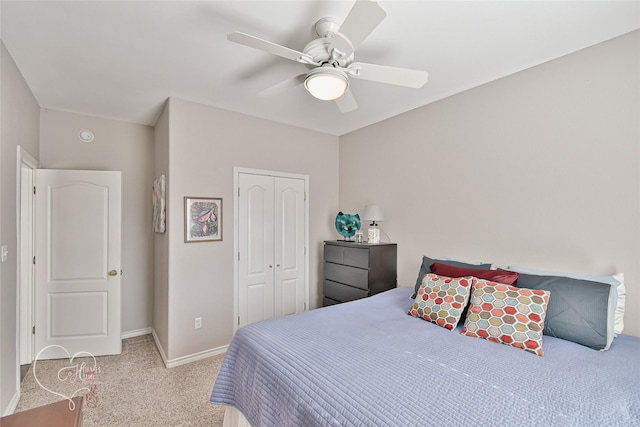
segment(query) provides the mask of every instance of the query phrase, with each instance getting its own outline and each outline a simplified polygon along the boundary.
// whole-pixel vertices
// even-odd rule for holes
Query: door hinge
[[[307,253],[307,249],[305,246],[304,248],[304,255],[305,257]]]
[[[238,316],[238,328],[240,325],[240,316]]]
[[[240,195],[240,187],[238,187],[238,198]]]
[[[238,261],[240,261],[240,252],[238,252]]]
[[[307,305],[305,301],[304,306],[304,311],[308,310],[307,309]]]
[[[304,195],[304,201],[308,200],[307,199],[307,195],[305,190]]]
[[[32,334],[36,335],[35,334],[35,326],[32,326]]]
[[[33,193],[35,196],[36,192],[36,188],[34,185],[33,189]]]
[[[33,256],[33,263],[35,266],[36,262],[36,258],[37,257]]]

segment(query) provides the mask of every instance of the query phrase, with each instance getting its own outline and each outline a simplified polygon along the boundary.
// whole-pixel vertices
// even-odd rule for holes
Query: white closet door
[[[306,308],[307,297],[306,254],[305,248],[307,237],[306,213],[307,205],[305,198],[306,182],[304,178],[290,177],[256,173],[239,173],[238,178],[239,191],[238,198],[238,327],[274,317],[303,312]]]
[[[300,179],[275,177],[275,224],[274,228],[275,240],[275,315],[280,316],[298,313],[305,310],[305,261],[304,257],[305,231],[305,185],[304,180]]]
[[[239,257],[239,326],[271,318],[274,316],[274,222],[274,177],[248,174],[239,174],[239,185]]]

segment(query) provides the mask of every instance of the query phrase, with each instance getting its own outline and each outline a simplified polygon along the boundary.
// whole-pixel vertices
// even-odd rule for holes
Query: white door
[[[100,171],[36,170],[35,291],[35,355],[49,345],[61,345],[72,355],[82,350],[97,355],[119,354],[121,350],[121,280],[120,276],[121,250],[121,172]],[[42,353],[39,359],[68,357],[59,347],[52,347]]]
[[[305,183],[304,179],[242,173],[238,177],[239,190],[238,205],[238,304],[239,326],[279,316],[303,312],[306,308],[306,271],[305,250],[306,235],[305,210]]]
[[[280,316],[298,313],[305,309],[305,276],[304,247],[305,217],[304,213],[305,205],[304,197],[305,189],[304,180],[276,177],[274,193],[275,197],[275,222],[274,231],[275,239],[274,243],[275,251],[275,315]]]
[[[274,200],[273,177],[257,175],[241,174],[239,178],[240,197],[239,202],[239,248],[240,252],[239,263],[239,308],[240,326],[274,317],[274,276],[273,272],[274,236]]]

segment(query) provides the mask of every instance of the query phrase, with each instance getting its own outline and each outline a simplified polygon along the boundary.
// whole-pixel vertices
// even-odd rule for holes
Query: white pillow
[[[601,276],[570,273],[546,271],[527,268],[516,266],[508,266],[507,269],[521,273],[526,274],[549,276],[559,276],[592,281],[609,284],[616,287],[615,317],[614,328],[615,335],[622,333],[624,326],[623,318],[625,309],[625,301],[626,291],[624,283],[624,277],[623,273],[619,273],[609,276]]]

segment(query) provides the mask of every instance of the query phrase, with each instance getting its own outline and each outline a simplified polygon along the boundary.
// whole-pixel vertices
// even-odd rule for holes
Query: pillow
[[[545,318],[550,292],[545,290],[536,290],[520,288],[483,280],[478,280],[473,286],[467,317],[461,333],[469,336],[483,338],[491,341],[513,346],[540,356],[544,355],[542,340]]]
[[[487,270],[467,268],[453,266],[437,262],[436,262],[431,265],[431,271],[436,274],[455,278],[460,277],[470,276],[494,282],[515,286],[519,275],[519,273],[505,270]],[[466,319],[468,309],[466,306],[461,316],[461,322]]]
[[[548,306],[544,334],[568,340],[597,350],[608,350],[614,336],[614,326],[615,306],[614,301],[615,287],[609,284],[558,276],[546,276],[523,274],[521,273],[518,280],[519,286],[534,289],[543,289],[551,291],[551,297]]]
[[[452,330],[457,326],[461,315],[468,302],[471,286],[476,280],[470,277],[460,278],[443,277],[429,273],[424,278],[415,298],[414,303],[408,313],[415,317],[419,317],[443,327]]]
[[[616,287],[615,302],[615,316],[614,331],[616,335],[622,333],[624,326],[624,321],[625,301],[626,291],[624,283],[624,273],[619,273],[609,276],[601,276],[578,274],[559,272],[551,272],[525,268],[517,266],[509,266],[508,269],[522,273],[547,276],[560,276],[605,283],[608,283]]]
[[[431,272],[430,267],[434,262],[438,262],[449,265],[466,268],[472,268],[484,270],[488,270],[491,268],[491,264],[471,264],[459,261],[451,260],[437,260],[429,258],[430,257],[423,256],[421,267],[415,285],[415,289],[413,294],[410,298],[414,299],[422,282],[425,275]]]
[[[498,283],[516,286],[519,273],[514,271],[502,270],[487,270],[471,268],[466,268],[449,265],[438,262],[434,262],[430,268],[432,273],[453,278],[470,276]]]

